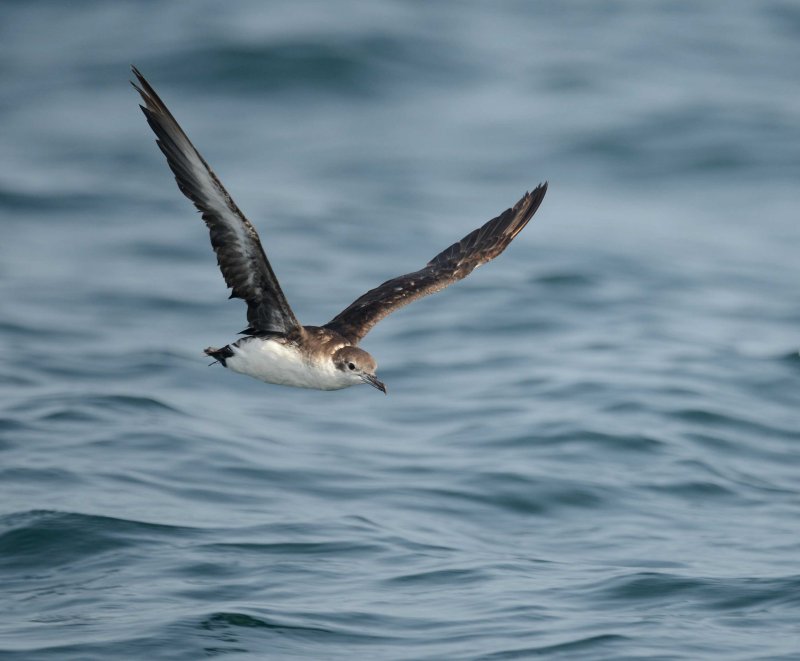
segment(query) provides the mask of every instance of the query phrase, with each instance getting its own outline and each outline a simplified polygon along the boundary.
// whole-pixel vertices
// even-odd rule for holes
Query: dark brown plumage
[[[466,277],[477,267],[493,259],[501,253],[530,220],[542,202],[547,189],[547,183],[539,185],[533,192],[526,193],[516,205],[472,232],[434,257],[423,269],[388,280],[360,297],[328,323],[325,327],[337,332],[356,345],[376,323],[392,312],[418,299],[438,291]]]
[[[209,229],[211,242],[226,284],[232,289],[231,297],[243,298],[248,306],[247,318],[252,332],[274,332],[287,334],[299,331],[301,327],[286,299],[264,252],[256,230],[239,209],[214,173],[193,145],[157,94],[137,69],[131,67],[141,87],[132,83],[145,102],[141,107],[150,126],[157,136],[157,143],[164,154],[181,190],[196,206]]]
[[[273,340],[301,345],[310,357],[346,345],[357,345],[375,324],[392,312],[417,299],[440,290],[464,278],[476,268],[498,256],[527,224],[539,207],[547,190],[546,182],[521,198],[518,203],[438,254],[422,269],[389,280],[361,296],[323,327],[302,327],[295,317],[270,266],[255,229],[238,208],[214,173],[190,141],[159,97],[137,69],[132,67],[139,84],[133,84],[145,102],[142,108],[182,192],[194,203],[206,223],[222,274],[234,297],[247,301],[249,328],[243,332],[249,335],[273,335]],[[224,363],[229,356],[225,348],[205,351]]]

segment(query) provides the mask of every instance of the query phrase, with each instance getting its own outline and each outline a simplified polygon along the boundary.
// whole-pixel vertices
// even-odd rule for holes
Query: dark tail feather
[[[229,344],[224,347],[217,349],[209,347],[204,350],[205,354],[213,358],[224,366],[226,366],[226,360],[234,355],[234,354]]]

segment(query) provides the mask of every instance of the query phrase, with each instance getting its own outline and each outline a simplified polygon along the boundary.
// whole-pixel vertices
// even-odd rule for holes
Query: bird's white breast
[[[290,386],[326,390],[333,390],[345,388],[355,384],[341,371],[336,369],[332,361],[327,357],[319,363],[311,361],[299,351],[295,345],[287,344],[275,340],[252,337],[243,339],[231,345],[234,355],[226,360],[226,366],[235,372],[247,375],[265,382]]]

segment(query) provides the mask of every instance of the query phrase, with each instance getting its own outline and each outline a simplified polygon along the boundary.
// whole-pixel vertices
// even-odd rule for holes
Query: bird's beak
[[[367,374],[363,374],[362,377],[363,381],[376,388],[386,394],[386,388],[384,384],[374,375]]]

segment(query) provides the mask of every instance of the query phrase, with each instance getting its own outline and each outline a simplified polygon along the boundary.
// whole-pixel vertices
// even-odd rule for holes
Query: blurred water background
[[[41,1],[0,3],[0,658],[11,660],[199,659],[227,655],[239,659],[800,659],[800,189],[800,4],[782,0],[710,2],[259,2]],[[230,342],[244,325],[244,304],[229,300],[199,217],[179,193],[128,86],[130,63],[147,75],[258,230],[288,298],[304,324],[324,323],[368,287],[415,268],[547,178],[551,190],[535,219],[502,257],[460,284],[387,318],[365,339],[390,396],[365,387],[330,393],[269,386],[208,365],[201,349]]]

